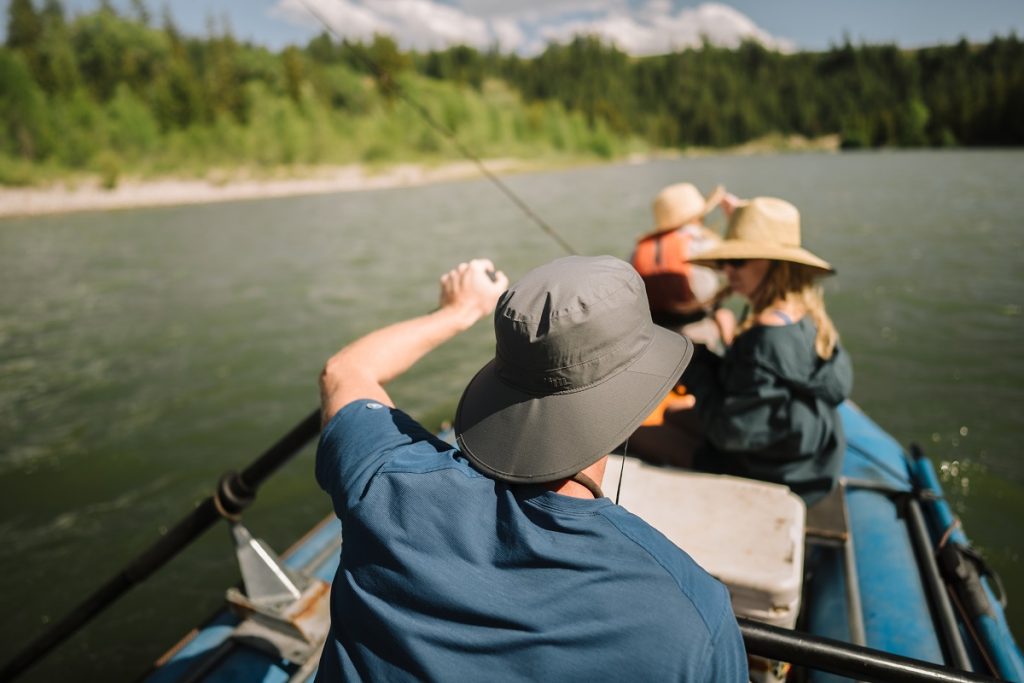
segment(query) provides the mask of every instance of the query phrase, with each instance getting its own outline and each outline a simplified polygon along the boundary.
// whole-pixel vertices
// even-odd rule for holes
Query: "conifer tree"
[[[35,49],[41,36],[42,30],[42,25],[40,17],[35,8],[32,0],[11,0],[8,7],[7,28],[7,46],[12,49],[21,50],[30,55]]]

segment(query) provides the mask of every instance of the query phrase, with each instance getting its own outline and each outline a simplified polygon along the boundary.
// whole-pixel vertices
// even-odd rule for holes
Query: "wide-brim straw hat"
[[[612,256],[587,257],[573,256],[555,260],[528,273],[501,296],[494,314],[496,354],[467,385],[456,412],[454,428],[460,449],[476,468],[492,478],[515,483],[543,483],[568,478],[585,469],[626,440],[677,382],[693,352],[690,340],[653,324],[642,279],[630,265]]]
[[[836,272],[830,264],[801,246],[800,214],[796,207],[782,199],[767,197],[758,197],[742,203],[734,209],[724,239],[720,244],[692,259],[690,263],[715,267],[718,261],[734,259],[764,259],[785,261],[804,265],[816,270],[821,276]]]
[[[653,230],[645,236],[676,229],[702,218],[713,210],[721,201],[725,194],[724,186],[718,185],[706,198],[692,183],[679,183],[665,187],[655,198],[652,206],[655,222]]]

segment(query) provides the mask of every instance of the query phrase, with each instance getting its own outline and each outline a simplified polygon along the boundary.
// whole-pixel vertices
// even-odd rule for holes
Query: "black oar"
[[[133,586],[141,582],[165,564],[222,517],[234,519],[251,503],[260,485],[282,465],[290,459],[320,433],[320,410],[316,409],[240,473],[229,471],[221,479],[214,494],[208,497],[158,541],[134,559],[123,569],[52,627],[29,644],[0,670],[0,681],[9,681],[27,669],[73,634]]]

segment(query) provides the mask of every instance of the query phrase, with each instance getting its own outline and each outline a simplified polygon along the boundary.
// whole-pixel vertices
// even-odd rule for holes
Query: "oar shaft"
[[[974,683],[991,682],[995,679],[868,648],[771,626],[740,617],[738,621],[748,653],[831,673],[861,681],[884,683]]]
[[[256,489],[281,466],[319,434],[320,430],[321,413],[319,406],[288,433],[246,468],[241,474],[242,481],[251,488]]]
[[[319,434],[321,412],[317,409],[297,425],[246,468],[241,475],[228,474],[222,480],[217,493],[207,498],[156,542],[133,560],[58,622],[23,649],[0,670],[0,681],[10,681],[25,671],[76,632],[135,585],[143,581],[200,536],[222,516],[216,500],[220,496],[220,507],[230,513],[237,513],[250,502],[260,484]],[[224,494],[235,494],[230,500],[224,500]]]

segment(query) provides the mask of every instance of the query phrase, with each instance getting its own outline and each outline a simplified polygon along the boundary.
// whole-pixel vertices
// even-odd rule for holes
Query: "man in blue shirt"
[[[604,497],[600,489],[608,452],[625,440],[677,381],[693,350],[689,340],[652,324],[642,279],[628,264],[611,257],[568,257],[537,268],[513,285],[485,259],[462,264],[441,278],[441,306],[436,312],[378,330],[346,346],[329,360],[320,379],[324,425],[315,472],[343,525],[344,546],[331,597],[332,626],[321,658],[318,680],[614,680],[731,682],[747,680],[746,656],[725,588],[656,530]],[[454,420],[459,448],[441,441],[394,406],[383,386],[431,350],[493,310],[497,354],[467,385]]]

